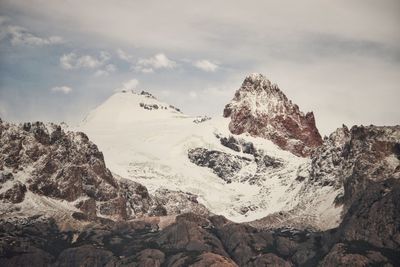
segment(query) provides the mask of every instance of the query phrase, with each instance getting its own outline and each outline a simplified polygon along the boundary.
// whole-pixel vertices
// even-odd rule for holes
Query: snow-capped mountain
[[[269,135],[252,136],[249,132],[237,135],[232,125],[237,120],[232,102],[232,120],[223,117],[202,119],[185,115],[176,108],[160,101],[150,94],[145,92],[124,91],[115,94],[90,113],[78,129],[88,134],[104,153],[106,162],[111,171],[119,176],[141,183],[152,193],[161,188],[184,191],[198,196],[198,200],[214,213],[223,215],[232,220],[239,222],[256,220],[272,214],[296,211],[296,216],[303,218],[304,225],[320,229],[332,228],[340,222],[341,207],[333,204],[339,189],[331,187],[320,187],[305,190],[311,162],[307,157],[301,157],[283,149],[268,139]],[[241,97],[241,102],[259,101],[265,105],[265,111],[277,122],[277,116],[293,117],[301,123],[305,118],[295,105],[290,102],[277,87],[272,87],[262,75],[251,75],[245,78],[244,86],[238,92],[245,88],[252,92]],[[293,132],[277,126],[269,131],[271,135],[274,129],[276,135],[295,137]],[[302,139],[311,128],[307,124],[298,138]],[[255,94],[264,85],[270,86],[266,93]],[[303,146],[302,151],[309,151],[320,141],[317,141],[308,147]],[[250,90],[250,81],[255,83],[254,88]],[[314,124],[316,136],[320,138]],[[248,120],[247,125],[253,125]],[[317,207],[323,207],[321,212]]]
[[[235,134],[248,133],[253,136],[263,137],[272,141],[282,149],[290,151],[296,155],[303,156],[309,156],[315,148],[322,144],[322,139],[315,124],[314,114],[310,112],[306,114],[300,111],[299,107],[286,97],[276,84],[272,84],[266,77],[261,74],[252,74],[246,77],[241,87],[237,90],[233,99],[230,103],[225,106],[224,113],[224,117],[232,118],[229,125],[230,131]]]
[[[249,75],[225,111],[228,118],[193,117],[185,115],[177,108],[160,101],[147,92],[124,91],[115,94],[89,114],[81,125],[74,129],[39,122],[19,124],[0,122],[0,266],[211,266],[350,266],[399,266],[400,192],[400,126],[356,126],[339,128],[319,144],[303,138],[307,131],[319,134],[312,119],[307,122],[307,117],[262,75]],[[243,117],[244,123],[236,121],[241,111],[256,107]],[[257,123],[267,116],[270,124]],[[294,143],[300,146],[281,145]],[[286,143],[276,142],[285,138]]]

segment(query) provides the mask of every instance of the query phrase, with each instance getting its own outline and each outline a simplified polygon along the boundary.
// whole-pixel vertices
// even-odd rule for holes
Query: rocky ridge
[[[324,140],[324,144],[315,151],[311,158],[311,163],[308,167],[307,175],[301,178],[305,180],[299,193],[303,198],[292,210],[269,215],[265,218],[249,223],[257,228],[268,227],[276,227],[283,224],[287,226],[298,227],[308,223],[305,221],[299,221],[305,208],[310,205],[307,195],[317,197],[318,187],[333,193],[337,196],[332,200],[336,207],[342,207],[341,218],[345,218],[348,211],[353,204],[358,201],[361,195],[369,194],[369,188],[372,188],[371,184],[381,183],[385,184],[392,180],[398,181],[400,177],[400,160],[398,147],[400,146],[400,126],[354,126],[350,129],[343,125],[343,127],[339,128]],[[389,219],[387,226],[390,228],[391,223]],[[374,215],[379,217],[379,211]],[[385,189],[381,193],[385,195]],[[318,204],[314,206],[318,209]],[[391,206],[387,208],[391,211]]]
[[[314,184],[324,185],[329,184],[343,189],[343,197],[342,201],[349,207],[357,196],[364,191],[368,183],[372,181],[376,182],[380,181],[384,181],[390,178],[400,179],[400,126],[353,126],[350,130],[344,125],[330,135],[324,142],[323,146],[319,147],[312,157],[312,161],[310,175],[310,182]]]

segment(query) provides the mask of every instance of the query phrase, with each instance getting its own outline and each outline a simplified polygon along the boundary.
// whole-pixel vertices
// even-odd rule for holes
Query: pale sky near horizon
[[[75,123],[83,119],[88,112],[106,99],[117,89],[127,87],[150,91],[160,99],[181,108],[186,114],[220,116],[225,105],[233,96],[247,74],[255,72],[262,73],[275,84],[305,112],[313,110],[321,134],[328,134],[344,123],[349,126],[356,124],[394,125],[400,123],[399,101],[400,93],[400,0],[375,1],[371,0],[241,1],[162,1],[44,0],[23,1],[17,0],[0,0],[0,118],[12,121],[33,121],[38,120]]]

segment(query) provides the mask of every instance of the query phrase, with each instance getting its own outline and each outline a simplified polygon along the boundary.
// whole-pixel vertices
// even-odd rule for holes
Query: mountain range
[[[316,126],[313,112],[304,112],[262,74],[249,74],[219,117],[185,115],[179,108],[161,101],[147,91],[125,90],[116,93],[89,113],[78,126],[37,122],[16,124],[0,120],[0,266],[333,266],[400,266],[400,126],[342,126],[323,139]]]

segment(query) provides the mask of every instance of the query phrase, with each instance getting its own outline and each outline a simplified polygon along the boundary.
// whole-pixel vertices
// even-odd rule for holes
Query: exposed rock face
[[[346,125],[332,133],[322,146],[317,149],[312,157],[311,173],[310,177],[311,183],[323,185],[329,184],[339,188],[343,188],[342,201],[348,208],[352,203],[358,197],[360,193],[364,192],[371,181],[383,181],[390,178],[400,179],[400,126],[388,126],[380,127],[371,125],[366,127],[362,126],[353,126],[349,131]]]
[[[199,116],[197,117],[192,121],[197,124],[202,123],[206,121],[211,120],[212,118],[208,116]]]
[[[273,84],[261,74],[253,74],[246,77],[240,89],[236,91],[235,95],[232,101],[226,105],[223,113],[224,117],[230,117],[231,119],[229,126],[230,131],[234,134],[248,133],[253,136],[263,137],[270,140],[283,149],[288,150],[297,155],[305,157],[311,155],[313,150],[322,144],[322,139],[315,125],[315,120],[312,112],[305,114],[299,110],[299,107],[291,102],[278,87],[277,85]]]
[[[320,264],[320,266],[328,267],[347,266],[363,267],[364,266],[396,266],[391,264],[389,260],[378,251],[370,250],[366,249],[362,251],[356,245],[352,245],[340,243],[337,243],[332,249],[329,253],[323,260]],[[360,252],[362,253],[356,253]]]
[[[214,173],[227,182],[237,181],[244,182],[249,181],[250,184],[254,184],[261,181],[260,180],[264,177],[267,170],[277,170],[284,166],[282,161],[266,154],[262,151],[257,149],[254,144],[233,136],[225,137],[217,135],[216,137],[219,138],[222,145],[236,152],[243,152],[247,157],[243,157],[215,150],[211,150],[204,148],[196,148],[188,150],[188,156],[191,162],[199,166],[211,168]],[[253,170],[240,174],[241,170],[252,164],[256,166],[250,169]],[[244,206],[244,210],[249,209]]]
[[[341,239],[348,241],[362,241],[367,243],[374,247],[383,248],[389,248],[400,252],[400,180],[396,179],[389,179],[384,181],[378,182],[369,181],[366,187],[353,202],[341,223],[340,230]]]
[[[26,186],[18,181],[12,185],[12,187],[3,193],[0,194],[0,199],[1,199],[7,202],[14,203],[19,203],[23,201],[25,196],[26,190],[27,192]]]
[[[166,189],[160,189],[156,190],[153,197],[157,203],[159,208],[165,209],[165,214],[163,215],[170,214],[181,214],[190,212],[201,215],[206,216],[210,214],[207,208],[199,203],[197,199],[197,196],[190,193],[179,191],[174,191]]]
[[[322,186],[326,185],[330,185],[334,186],[338,188],[343,186],[343,160],[345,153],[345,144],[349,142],[350,138],[350,132],[344,124],[343,127],[338,129],[334,132],[326,139],[324,141],[323,145],[317,149],[312,157],[312,161],[310,175],[310,180],[314,184]]]
[[[73,201],[82,196],[87,196],[100,201],[105,201],[117,197],[117,182],[105,166],[104,159],[102,153],[98,151],[97,146],[90,142],[86,135],[82,133],[65,133],[60,126],[54,125],[48,125],[48,129],[43,123],[37,122],[32,124],[28,123],[19,126],[6,123],[2,123],[2,132],[0,142],[0,162],[5,163],[1,167],[10,171],[24,175],[30,190],[35,193],[51,197]]]
[[[196,148],[188,151],[188,156],[191,161],[192,162],[199,166],[207,167],[212,169],[219,177],[228,182],[231,182],[233,177],[242,169],[242,167],[247,165],[251,160],[247,158],[243,157],[235,156],[219,151],[214,150],[210,150],[203,148]]]
[[[348,210],[341,224],[332,238],[336,243],[320,263],[321,266],[396,266],[400,265],[400,214],[399,210],[400,182],[398,179],[387,179],[387,180],[375,182],[369,180],[366,187],[353,202],[351,206]]]

